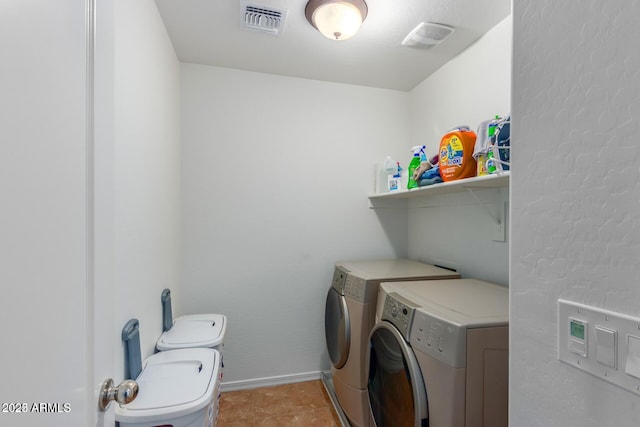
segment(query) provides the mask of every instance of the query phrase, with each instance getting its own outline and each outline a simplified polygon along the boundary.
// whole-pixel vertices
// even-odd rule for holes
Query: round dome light
[[[367,6],[364,0],[310,0],[307,4],[305,12],[308,21],[326,37],[335,40],[345,40],[350,38],[356,34],[367,15]]]

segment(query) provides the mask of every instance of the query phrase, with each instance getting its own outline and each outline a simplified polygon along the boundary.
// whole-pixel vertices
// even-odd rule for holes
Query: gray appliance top
[[[395,292],[416,306],[416,311],[428,314],[449,323],[463,327],[479,327],[486,326],[507,325],[509,320],[509,301],[508,288],[491,283],[475,279],[449,279],[447,280],[438,280],[382,283],[381,288],[388,294]]]
[[[427,277],[458,278],[459,274],[449,270],[416,261],[405,259],[380,259],[376,260],[368,260],[340,261],[336,262],[336,267],[342,267],[352,274],[366,280],[378,280],[376,281],[410,279],[414,278]]]

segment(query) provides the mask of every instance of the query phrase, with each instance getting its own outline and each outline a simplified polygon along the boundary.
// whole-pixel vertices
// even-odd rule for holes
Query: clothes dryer
[[[507,427],[508,421],[508,288],[474,279],[389,283],[381,283],[379,299],[383,305],[381,320],[374,327],[370,335],[368,389],[371,414],[376,427]]]
[[[384,259],[386,260],[338,261],[335,266],[332,284],[326,297],[325,320],[325,331],[327,347],[332,364],[332,383],[334,392],[341,410],[345,413],[351,424],[357,426],[369,426],[371,422],[367,393],[367,350],[370,332],[374,325],[376,304],[379,284],[384,281],[392,281],[451,279],[460,278],[456,272],[411,260],[403,259]]]

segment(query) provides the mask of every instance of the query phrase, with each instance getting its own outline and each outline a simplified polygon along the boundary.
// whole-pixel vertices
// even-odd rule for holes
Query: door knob
[[[106,379],[102,385],[100,390],[98,403],[100,411],[106,411],[107,408],[110,402],[114,400],[120,404],[127,404],[133,401],[137,396],[139,389],[138,384],[133,380],[124,380],[116,387],[114,387],[114,383],[112,379]]]

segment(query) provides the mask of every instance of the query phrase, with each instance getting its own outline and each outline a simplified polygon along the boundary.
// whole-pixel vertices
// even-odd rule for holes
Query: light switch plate
[[[640,396],[640,318],[635,317],[595,307],[560,299],[558,303],[558,356],[559,360],[572,366],[618,386]],[[584,341],[584,352],[582,354],[580,344]]]

